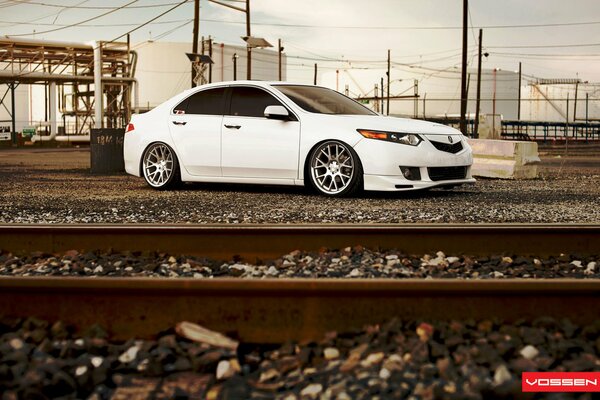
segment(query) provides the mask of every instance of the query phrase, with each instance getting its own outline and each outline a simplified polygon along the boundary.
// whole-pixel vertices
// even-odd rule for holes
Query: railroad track
[[[76,249],[80,250],[151,251],[205,256],[217,259],[230,259],[235,255],[249,262],[277,257],[297,249],[315,251],[321,248],[341,248],[358,244],[371,249],[396,249],[416,254],[442,250],[446,253],[480,255],[508,253],[524,255],[548,256],[564,253],[600,254],[600,225],[530,224],[485,224],[333,225],[154,225],[19,225],[0,225],[0,249],[18,253],[40,251],[52,253]]]
[[[230,334],[246,342],[279,343],[288,340],[316,340],[330,330],[343,331],[397,317],[408,319],[481,319],[496,318],[509,321],[546,315],[556,318],[568,318],[580,324],[592,323],[600,313],[600,280],[505,280],[501,281],[332,279],[306,280],[176,279],[170,280],[135,278],[0,278],[0,315],[22,317],[34,316],[49,320],[59,320],[80,327],[98,323],[106,327],[116,339],[145,338],[172,327],[181,319],[197,322],[211,329]],[[249,260],[273,258],[295,249],[315,250],[321,247],[337,248],[357,244],[374,248],[394,248],[413,253],[442,250],[448,253],[484,254],[508,252],[517,254],[554,255],[561,253],[600,254],[600,226],[584,225],[501,225],[331,226],[78,226],[11,226],[0,226],[0,247],[13,253],[39,251],[52,253],[72,249],[84,250],[105,249],[140,251],[162,251],[174,254],[199,254],[216,258],[230,259],[234,254]]]

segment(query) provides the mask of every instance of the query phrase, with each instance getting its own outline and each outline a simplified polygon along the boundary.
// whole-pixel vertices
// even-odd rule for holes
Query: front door
[[[230,110],[223,119],[222,128],[222,170],[223,176],[234,177],[293,179],[297,178],[300,132],[300,123],[292,116],[293,120],[281,120],[267,119],[264,115],[265,108],[270,105],[283,105],[279,100],[265,90],[257,87],[235,87],[231,88]]]

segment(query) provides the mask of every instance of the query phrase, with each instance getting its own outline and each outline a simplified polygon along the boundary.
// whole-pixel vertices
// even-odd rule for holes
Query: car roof
[[[276,81],[245,80],[237,80],[235,81],[228,81],[216,82],[199,86],[193,89],[204,88],[216,87],[223,86],[243,86],[248,85],[264,87],[274,86],[281,85],[306,86],[319,86],[310,84],[296,82]]]

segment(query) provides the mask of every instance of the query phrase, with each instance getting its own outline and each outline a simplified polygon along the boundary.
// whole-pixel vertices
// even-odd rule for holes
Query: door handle
[[[173,124],[178,125],[186,125],[187,122],[183,121],[172,121]]]
[[[228,124],[224,125],[226,128],[231,129],[239,129],[242,127],[239,125],[226,125]]]

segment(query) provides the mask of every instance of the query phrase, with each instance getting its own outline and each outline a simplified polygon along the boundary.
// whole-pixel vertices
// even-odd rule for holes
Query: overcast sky
[[[323,69],[340,67],[345,64],[326,60],[348,60],[355,67],[376,68],[385,66],[387,49],[391,49],[393,62],[439,69],[460,65],[462,10],[462,0],[305,0],[299,1],[277,0],[251,0],[252,35],[265,38],[276,45],[278,37],[282,39],[288,59],[288,79],[293,80],[305,79],[316,61]],[[546,78],[580,78],[585,81],[600,82],[600,0],[502,0],[472,0],[470,6],[470,21],[475,27],[469,31],[470,61],[476,66],[477,27],[484,27],[484,49],[491,54],[484,62],[484,68],[518,69],[518,61],[523,62],[523,73]],[[0,35],[36,33],[35,38],[70,41],[111,40],[173,7],[178,0],[138,0],[127,7],[168,4],[160,7],[122,9],[80,25],[47,33],[43,32],[90,19],[110,11],[109,7],[120,7],[134,0],[66,0],[0,0]],[[211,35],[216,41],[239,45],[245,32],[244,13],[201,0],[201,35]],[[184,24],[193,17],[193,0],[131,34],[134,43],[153,39],[176,42],[190,42],[191,51],[192,23]],[[518,25],[574,24],[578,25],[519,27],[504,27]],[[80,8],[61,8],[48,5],[75,6]],[[224,0],[242,7],[242,2]],[[398,70],[409,67],[397,65]]]

